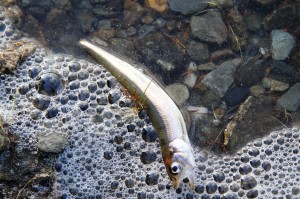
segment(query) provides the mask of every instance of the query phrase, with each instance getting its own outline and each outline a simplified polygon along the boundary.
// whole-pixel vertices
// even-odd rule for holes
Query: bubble
[[[109,91],[108,100],[110,104],[116,103],[120,98],[122,96],[117,92],[111,91],[110,93]]]
[[[34,99],[33,100],[33,106],[38,109],[42,111],[45,110],[49,107],[50,103],[50,98],[48,96],[40,95],[36,95]]]
[[[158,184],[159,174],[155,172],[151,172],[147,174],[146,177],[145,181],[147,185],[154,185]]]
[[[28,70],[29,77],[34,78],[36,77],[41,73],[42,69],[40,66],[34,66]]]
[[[60,94],[64,89],[64,82],[62,78],[59,74],[52,72],[42,74],[38,79],[37,77],[37,89],[39,93],[49,96],[54,96]]]
[[[217,188],[217,184],[213,182],[208,182],[206,186],[206,191],[208,194],[212,194],[216,192],[218,187]]]
[[[239,170],[240,174],[244,175],[249,174],[252,170],[252,168],[247,164],[242,164],[239,168]]]
[[[136,126],[134,124],[131,124],[127,125],[127,128],[128,132],[133,132],[135,130]]]
[[[71,62],[69,65],[69,71],[73,72],[77,72],[82,69],[81,68],[81,67],[79,63],[75,62]]]
[[[84,80],[88,79],[89,75],[89,72],[86,70],[81,70],[78,74],[78,79],[80,80]]]
[[[104,152],[104,153],[103,157],[107,160],[111,160],[112,159],[114,154],[112,153],[114,152]]]
[[[254,177],[250,176],[243,176],[241,179],[241,188],[245,190],[248,190],[254,188],[257,184],[257,182]]]
[[[206,188],[202,185],[196,185],[195,188],[195,192],[199,194],[203,193],[205,189]]]
[[[156,141],[158,137],[157,138],[157,134],[153,128],[154,127],[146,126],[145,126],[142,131],[142,137],[145,142],[154,142]]]
[[[58,111],[57,107],[50,107],[46,113],[46,117],[48,118],[52,118],[56,117],[59,111]]]
[[[221,183],[223,180],[224,182],[225,176],[223,172],[217,172],[213,174],[213,177],[216,182]]]
[[[155,153],[151,151],[145,151],[147,152],[142,152],[141,154],[141,158],[140,156],[141,161],[145,164],[149,164],[155,162],[157,157],[156,153]]]

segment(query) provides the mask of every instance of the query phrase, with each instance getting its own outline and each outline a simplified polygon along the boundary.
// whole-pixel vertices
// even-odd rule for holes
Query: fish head
[[[173,146],[172,149],[173,151],[170,163],[168,164],[168,168],[167,168],[169,176],[172,181],[173,185],[174,188],[178,188],[180,183],[182,180],[187,178],[192,189],[194,189],[194,168],[196,167],[193,154],[189,143],[183,143],[179,142],[180,145],[176,145],[175,148]]]

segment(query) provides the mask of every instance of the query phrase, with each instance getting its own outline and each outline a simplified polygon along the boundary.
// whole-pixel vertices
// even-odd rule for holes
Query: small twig
[[[23,190],[34,180],[41,178],[46,178],[51,176],[47,173],[41,173],[43,174],[38,174],[29,180],[24,186],[18,193],[16,197],[16,199],[19,199]]]

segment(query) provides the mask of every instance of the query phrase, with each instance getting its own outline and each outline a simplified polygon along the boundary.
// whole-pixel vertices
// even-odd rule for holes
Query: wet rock
[[[216,64],[220,64],[225,61],[228,60],[232,59],[236,57],[232,50],[228,49],[223,49],[225,50],[219,50],[212,53],[210,57],[212,61]]]
[[[209,56],[208,46],[206,44],[192,40],[188,45],[187,48],[187,52],[189,56],[194,60],[192,61],[199,62],[203,62],[207,60]]]
[[[8,138],[7,132],[6,134],[4,127],[3,129],[3,125],[0,129],[0,155],[2,151],[8,147],[9,147],[10,143],[9,136]]]
[[[235,8],[230,10],[229,15],[228,13],[230,28],[229,35],[231,39],[233,45],[232,48],[235,51],[240,51],[246,46],[247,42],[248,34],[245,23],[243,17],[240,13],[238,9]]]
[[[295,84],[295,83],[300,81],[300,78],[295,69],[295,68],[283,62],[279,61],[272,61],[271,64],[271,70],[268,76],[279,81],[285,82],[289,84]]]
[[[274,29],[289,28],[293,25],[294,25],[296,18],[296,9],[295,5],[291,4],[284,4],[275,10],[264,18],[263,24],[265,29],[269,31]]]
[[[93,29],[93,24],[96,24],[97,20],[97,18],[93,15],[89,13],[80,13],[82,14],[78,14],[78,23],[80,23],[82,30],[87,33],[92,32],[93,32],[94,28]]]
[[[53,0],[54,5],[59,8],[63,8],[68,5],[66,4],[69,4],[70,2],[70,0]]]
[[[146,0],[146,2],[145,2],[147,6],[157,11],[162,13],[167,11],[168,9],[168,0]]]
[[[187,69],[186,75],[185,73],[183,80],[183,84],[184,84],[190,88],[193,88],[196,82],[197,78],[196,74],[193,72],[197,71],[197,67],[196,63],[193,62],[192,61]]]
[[[237,58],[232,60],[225,62],[222,64],[216,69],[207,74],[202,81],[203,83],[214,91],[221,97],[224,95],[230,86],[234,81],[234,73],[237,67],[240,63],[242,59]]]
[[[134,24],[144,15],[145,11],[145,9],[136,1],[129,0],[125,0],[124,5],[124,22],[126,27],[128,27]]]
[[[256,2],[262,4],[263,5],[267,5],[273,3],[275,3],[276,0],[255,0]]]
[[[250,89],[250,95],[255,96],[256,96],[256,97],[261,95],[265,93],[265,88],[263,86],[259,85],[253,85],[255,86],[251,86]]]
[[[213,6],[224,8],[232,7],[234,4],[233,0],[212,0],[208,2],[207,2],[210,6],[215,7]]]
[[[289,88],[289,84],[288,84],[284,82],[279,81],[272,79],[270,79],[270,91],[277,91],[282,92],[288,89]]]
[[[246,15],[244,19],[245,19],[246,25],[248,30],[255,32],[259,30],[262,26],[263,25],[262,22],[263,19],[259,14],[255,13],[250,13]]]
[[[5,50],[0,52],[0,74],[4,72],[5,71],[13,71],[17,66],[17,65],[25,59],[35,51],[36,47],[33,43],[29,43],[25,41],[21,41],[14,44],[15,45],[10,45],[10,47],[9,48]]]
[[[175,83],[175,84],[170,85],[166,87],[166,91],[171,97],[175,102],[177,102],[179,106],[183,104],[189,97],[189,91],[187,87],[187,86],[184,85],[179,83]]]
[[[239,108],[237,112],[234,116],[232,120],[228,123],[226,128],[224,132],[224,144],[228,150],[229,153],[235,151],[245,144],[242,143],[247,143],[250,141],[267,134],[273,129],[281,125],[278,118],[276,118],[277,114],[276,110],[272,107],[274,103],[272,97],[266,96],[255,97],[249,96],[245,101]]]
[[[261,81],[264,76],[265,72],[265,69],[262,64],[264,60],[260,59],[260,56],[255,56],[257,57],[251,57],[245,58],[238,68],[237,69],[234,74],[235,82],[237,86],[242,87],[249,87],[256,84]]]
[[[136,43],[136,49],[140,55],[136,57],[140,57],[143,61],[141,62],[145,63],[145,65],[149,66],[152,71],[156,71],[160,69],[164,71],[166,71],[175,70],[177,66],[181,66],[184,56],[184,51],[179,48],[169,39],[160,33],[154,32],[156,33],[151,33],[147,35],[142,39],[137,42]]]
[[[282,30],[274,30],[271,32],[271,36],[272,44],[271,43],[272,58],[275,60],[283,60],[287,58],[290,54],[292,50],[295,46],[296,42],[292,35],[289,34],[289,33]]]
[[[169,5],[171,10],[176,12],[180,12],[185,15],[201,11],[207,7],[207,1],[203,0],[169,0]]]
[[[247,87],[242,88],[244,87],[231,86],[233,87],[229,88],[223,97],[223,99],[228,107],[232,107],[238,105],[244,101],[248,95],[249,93],[249,88]]]
[[[68,142],[68,136],[65,135],[65,134],[58,132],[50,132],[52,133],[45,134],[41,134],[37,136],[37,144],[36,144],[39,150],[48,153],[59,153],[63,151],[66,146]]]
[[[143,25],[139,28],[138,33],[138,38],[141,39],[145,37],[146,35],[155,30],[155,26],[153,25]]]
[[[72,5],[77,8],[80,9],[91,9],[92,7],[92,6],[89,0],[71,0]]]
[[[224,42],[227,38],[228,34],[227,32],[227,28],[224,23],[223,21],[220,13],[216,11],[208,11],[207,13],[201,16],[194,16],[191,18],[191,22],[190,24],[191,28],[191,32],[193,36],[203,41],[216,43],[220,44]]]
[[[219,66],[216,65],[212,62],[208,62],[208,63],[198,65],[197,69],[200,71],[210,71],[214,70]]]
[[[300,105],[300,83],[298,83],[294,85],[282,96],[277,101],[277,105],[289,111],[296,111],[299,109]]]

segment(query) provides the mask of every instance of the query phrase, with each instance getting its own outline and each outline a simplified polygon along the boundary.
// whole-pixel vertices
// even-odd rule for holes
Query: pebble
[[[284,82],[279,81],[272,79],[270,79],[270,91],[277,91],[282,92],[288,89],[289,88],[289,84]]]
[[[166,91],[171,97],[179,106],[183,105],[185,101],[189,98],[189,91],[187,87],[187,86],[184,85],[179,83],[174,83],[176,84],[172,84],[166,87]]]
[[[255,86],[251,86],[250,89],[250,95],[254,96],[258,96],[264,94],[265,90],[265,88],[263,86],[259,85],[253,85]]]
[[[294,25],[296,18],[296,8],[294,4],[282,4],[279,8],[275,10],[264,18],[263,22],[264,28],[268,31],[276,29],[287,28],[288,28]]]
[[[283,60],[287,58],[291,53],[296,44],[296,42],[292,35],[282,30],[274,30],[271,32],[271,36],[272,44],[271,43],[272,58],[275,60]]]
[[[37,146],[39,150],[48,153],[58,153],[62,152],[68,143],[68,136],[65,135],[65,134],[58,132],[52,132],[48,134],[43,134],[37,135],[37,142],[36,146]]]
[[[285,63],[286,62],[276,61],[275,60],[271,62],[271,70],[269,73],[269,77],[273,79],[275,79],[279,81],[285,82],[289,84],[294,84],[300,81],[300,78],[295,69],[295,68]]]
[[[183,80],[183,84],[184,84],[190,88],[193,88],[197,80],[197,77],[195,73],[191,72],[187,72],[186,76],[185,74]]]
[[[207,44],[200,42],[198,42],[193,40],[188,44],[187,48],[187,52],[189,56],[193,59],[193,61],[200,63],[202,63],[207,60],[209,56],[209,52]]]
[[[259,56],[253,57],[249,57],[245,58],[238,68],[236,70],[234,74],[235,82],[237,86],[242,87],[249,87],[254,85],[261,81],[264,76],[265,72],[265,68],[263,66],[263,61],[265,60],[260,59],[260,54]]]
[[[288,111],[296,111],[299,109],[300,105],[300,83],[296,83],[298,84],[293,85],[288,91],[277,100],[277,105]]]
[[[212,63],[219,64],[220,64],[225,61],[230,59],[234,59],[236,57],[232,50],[230,49],[221,49],[223,50],[218,50],[213,52],[210,57],[210,59],[214,62]]]
[[[191,29],[191,32],[194,37],[199,39],[203,41],[216,43],[219,44],[223,43],[227,38],[228,37],[227,28],[222,19],[221,14],[217,11],[209,11],[205,14],[200,16],[193,16],[191,19],[190,25]]]
[[[245,17],[244,17],[246,24],[248,30],[255,32],[259,30],[262,26],[263,25],[262,22],[263,19],[262,16],[257,13],[249,13],[248,15],[247,13]]]
[[[199,12],[206,8],[207,6],[208,5],[206,0],[169,0],[169,4],[170,8],[172,11],[179,12],[185,15],[190,14],[197,12]]]
[[[216,69],[207,74],[202,81],[203,83],[213,90],[221,97],[223,96],[234,81],[234,73],[241,61],[241,59],[237,58],[223,63]]]

